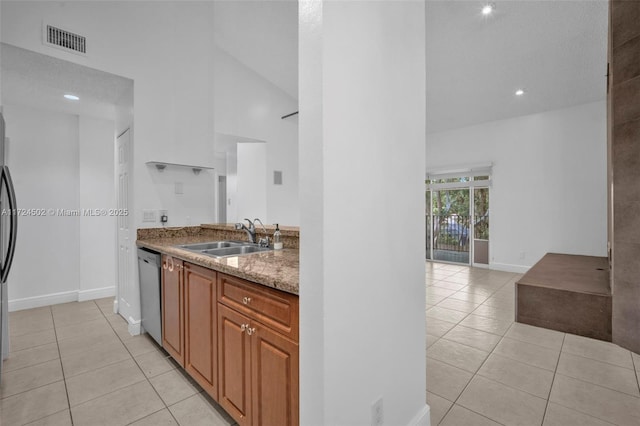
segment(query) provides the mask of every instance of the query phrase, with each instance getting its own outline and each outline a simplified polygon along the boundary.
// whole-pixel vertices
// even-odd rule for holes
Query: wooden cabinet
[[[246,332],[250,322],[249,318],[219,303],[218,312],[218,332],[219,397],[218,402],[241,426],[251,425],[251,360],[250,335]]]
[[[184,298],[185,356],[185,369],[203,388],[208,394],[217,400],[217,331],[216,327],[217,317],[216,271],[191,264],[184,263]]]
[[[299,345],[264,326],[251,322],[253,333],[251,337],[252,375],[252,401],[253,425],[267,426],[272,425],[298,425],[299,421]]]
[[[298,342],[298,326],[299,320],[298,297],[294,295],[275,290],[235,277],[219,273],[218,282],[218,301],[232,308],[261,322],[274,330],[279,332],[293,340]]]
[[[180,365],[184,366],[184,328],[183,324],[184,312],[184,300],[183,261],[174,258],[170,256],[162,255],[162,262],[162,346]]]
[[[299,396],[298,297],[253,283],[164,255],[162,269],[162,313],[163,347],[189,374],[210,395],[242,426],[299,426]]]
[[[265,288],[234,277],[218,273],[218,330],[219,402],[241,426],[299,425],[298,367],[299,362],[298,333],[298,297]]]

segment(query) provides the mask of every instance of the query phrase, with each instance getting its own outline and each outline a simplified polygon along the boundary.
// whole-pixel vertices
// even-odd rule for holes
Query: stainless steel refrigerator
[[[2,361],[8,356],[9,348],[8,315],[8,287],[7,280],[12,263],[15,250],[17,231],[17,212],[15,192],[9,169],[5,162],[5,124],[4,117],[0,111],[0,232],[0,350],[0,382],[2,379]]]

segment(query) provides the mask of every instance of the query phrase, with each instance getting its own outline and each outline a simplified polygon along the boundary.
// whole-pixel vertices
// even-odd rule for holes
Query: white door
[[[138,298],[135,290],[133,272],[133,263],[132,259],[133,253],[131,234],[130,230],[132,213],[129,209],[129,201],[131,174],[130,168],[131,146],[130,129],[128,129],[117,138],[117,205],[118,211],[127,210],[129,215],[119,215],[117,224],[118,230],[118,268],[117,305],[118,313],[122,316],[131,324],[135,322],[135,308]]]

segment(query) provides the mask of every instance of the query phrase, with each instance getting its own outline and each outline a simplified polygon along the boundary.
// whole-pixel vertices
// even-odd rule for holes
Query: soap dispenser
[[[276,229],[273,235],[273,246],[274,250],[279,250],[283,249],[283,243],[281,240],[281,233],[279,229],[279,224],[274,224],[276,225]]]

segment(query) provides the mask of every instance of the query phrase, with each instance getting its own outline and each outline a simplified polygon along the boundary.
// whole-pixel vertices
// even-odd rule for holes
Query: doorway
[[[467,176],[426,179],[426,259],[434,261],[470,265],[489,265],[489,175]]]
[[[436,190],[429,191],[431,204],[429,221],[431,225],[431,260],[469,264],[470,258],[469,236],[470,224],[470,188],[465,188]]]

